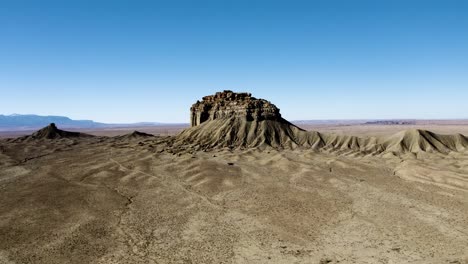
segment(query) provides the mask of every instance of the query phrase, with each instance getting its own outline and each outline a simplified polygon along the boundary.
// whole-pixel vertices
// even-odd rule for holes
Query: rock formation
[[[191,108],[191,126],[197,126],[207,121],[233,117],[239,117],[248,121],[277,120],[277,121],[281,119],[280,110],[274,105],[269,102],[269,101],[252,97],[250,93],[236,93],[226,89],[225,91],[216,93],[215,95],[203,97],[202,101],[197,101]]]
[[[273,104],[267,100],[254,98],[250,93],[237,93],[230,91],[223,91],[211,96],[207,96],[203,97],[202,101],[197,101],[191,108],[191,123],[192,127],[181,132],[176,138],[176,145],[194,145],[204,149],[228,147],[229,148],[271,147],[278,148],[295,148],[299,146],[318,147],[324,145],[318,133],[309,133],[292,124],[281,117],[280,110]]]
[[[430,152],[445,153],[453,151],[466,151],[468,147],[468,139],[462,135],[439,135],[428,131],[418,130],[409,130],[401,132],[389,138],[361,137],[305,131],[282,118],[279,109],[269,101],[252,97],[250,93],[237,93],[230,91],[223,91],[210,96],[203,97],[202,101],[197,101],[191,108],[191,123],[192,127],[183,131],[174,138],[174,145],[183,148],[187,146],[193,149],[205,150],[216,148],[263,148],[267,147],[292,149],[297,148],[306,148],[323,151],[330,151],[342,153],[376,154],[387,153],[398,155],[405,153]]]
[[[91,135],[87,134],[78,132],[74,132],[66,131],[58,129],[56,125],[52,123],[47,126],[33,133],[32,135],[23,137],[16,139],[19,141],[30,140],[51,139],[71,138],[84,137],[94,137]]]
[[[127,134],[114,137],[121,140],[137,139],[141,139],[150,138],[156,137],[154,135],[138,131],[132,131],[134,132]]]
[[[450,135],[442,135],[434,133],[430,131],[418,129],[409,129],[395,134],[382,143],[384,146],[387,152],[401,153],[412,152],[410,153],[427,152],[448,153],[452,151],[456,152],[465,150],[468,145],[468,141],[466,137],[460,134]]]

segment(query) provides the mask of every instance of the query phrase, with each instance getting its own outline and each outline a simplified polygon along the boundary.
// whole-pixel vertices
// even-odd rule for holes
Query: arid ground
[[[170,137],[162,136],[126,135],[128,136],[23,140],[0,140],[0,263],[332,263],[468,263],[468,153],[464,152],[387,155],[364,155],[307,149],[281,150],[270,148],[228,150],[180,151],[171,147]],[[347,125],[345,133],[358,134],[364,129],[369,134],[399,129],[403,126],[356,127],[354,131]],[[458,126],[450,132],[468,131],[466,126]]]

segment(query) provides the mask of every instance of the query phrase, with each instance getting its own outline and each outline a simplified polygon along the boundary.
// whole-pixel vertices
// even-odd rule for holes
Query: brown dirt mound
[[[121,139],[137,139],[148,138],[155,137],[154,135],[138,131],[134,131],[131,133],[119,136],[117,136],[114,138]]]
[[[377,139],[373,137],[363,138],[358,137],[354,136],[333,134],[322,134],[322,139],[323,137],[326,143],[324,148],[336,151],[341,151],[345,152],[349,151],[354,152],[360,152],[366,154],[379,154],[385,150],[382,145],[378,144]]]
[[[57,128],[57,126],[53,123],[52,123],[47,126],[33,133],[32,135],[19,138],[17,140],[21,141],[28,140],[52,139],[71,138],[77,138],[92,137],[94,136],[88,134],[77,132],[73,132],[61,130]]]
[[[297,147],[299,144],[297,137],[298,134],[308,135],[308,133],[293,125],[284,119],[280,121],[267,120],[259,121],[248,121],[243,118],[232,117],[209,121],[185,130],[176,136],[176,144],[181,145],[187,144],[192,145],[197,145],[203,148],[218,148],[226,147],[235,148],[244,147],[249,148],[256,147],[269,146],[277,148],[283,148],[287,147],[292,148]],[[312,133],[309,138],[301,138],[301,144],[309,144],[309,146],[321,145],[321,141],[320,137],[312,137]]]
[[[375,138],[360,138],[352,136],[348,136],[331,134],[324,134],[314,131],[305,131],[298,127],[283,119],[279,121],[270,120],[254,121],[248,121],[242,118],[233,117],[231,118],[213,120],[185,130],[175,137],[175,146],[191,145],[203,149],[226,148],[261,148],[270,147],[280,149],[311,148],[315,150],[346,151],[369,153],[377,153],[383,151],[383,147],[377,144]]]
[[[407,153],[428,152],[447,153],[453,151],[458,152],[468,150],[468,141],[466,137],[460,134],[454,135],[441,135],[428,131],[411,129],[403,131],[385,139],[370,137],[360,137],[344,135],[319,133],[315,131],[305,131],[283,119],[279,121],[270,120],[256,121],[247,121],[242,118],[230,118],[213,120],[185,130],[175,137],[175,145],[180,146],[184,145],[195,146],[201,149],[230,148],[259,148],[270,147],[281,149],[310,148],[316,150],[331,151],[345,153],[378,154],[391,152],[397,154]]]
[[[466,137],[460,134],[452,135],[442,135],[434,133],[430,131],[415,129],[410,129],[398,133],[392,136],[382,143],[382,144],[387,152],[404,153],[410,152],[414,153],[421,152],[432,152],[447,153],[453,151],[457,152],[466,150],[468,146],[468,141]]]

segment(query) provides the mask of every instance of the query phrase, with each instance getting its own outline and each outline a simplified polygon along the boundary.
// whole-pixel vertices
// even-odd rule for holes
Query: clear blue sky
[[[204,96],[224,89],[253,92],[254,96],[267,99],[276,104],[287,119],[435,118],[468,118],[468,1],[444,0],[400,0],[246,1],[239,0],[191,1],[128,1],[110,0],[42,1],[2,0],[0,6],[0,114],[23,113],[64,115],[77,119],[92,119],[105,122],[132,122],[141,121],[188,122],[189,105]]]

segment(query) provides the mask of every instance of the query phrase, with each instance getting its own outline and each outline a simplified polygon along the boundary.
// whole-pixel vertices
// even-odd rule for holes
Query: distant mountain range
[[[6,131],[7,130],[27,130],[41,128],[50,124],[51,123],[55,123],[57,126],[65,128],[84,128],[82,129],[92,128],[124,127],[145,126],[153,126],[162,125],[162,123],[152,122],[146,122],[127,124],[111,124],[95,122],[91,120],[73,120],[67,117],[63,116],[51,116],[29,115],[13,114],[11,115],[0,115],[0,130]]]

